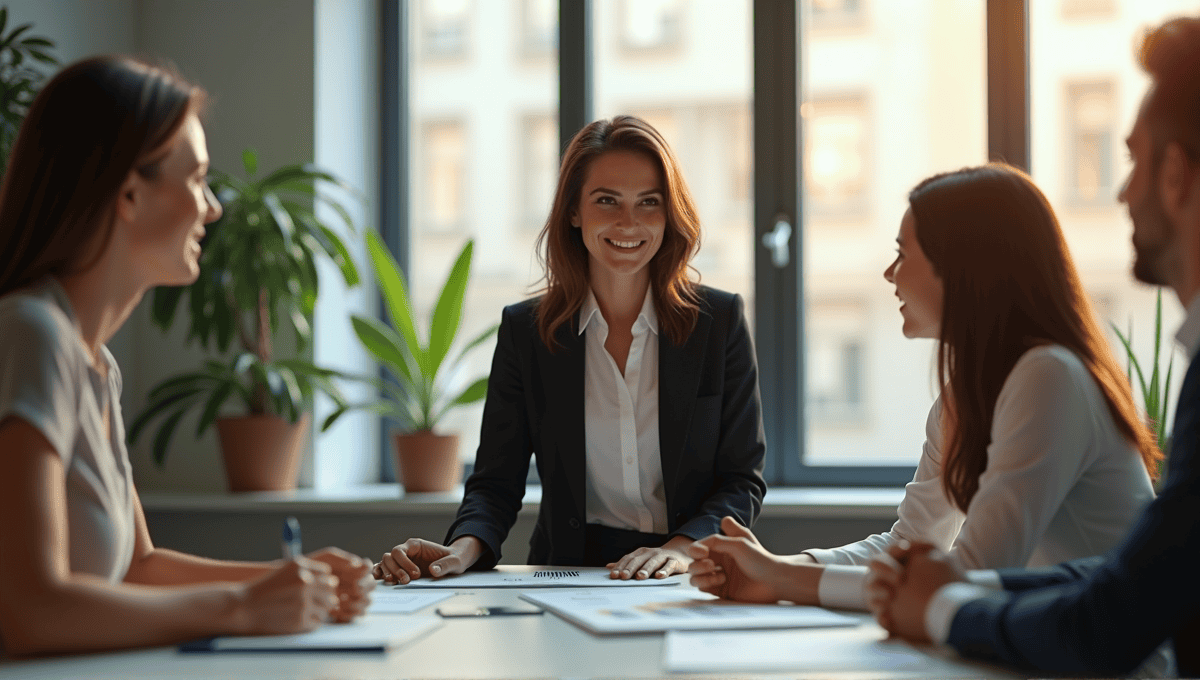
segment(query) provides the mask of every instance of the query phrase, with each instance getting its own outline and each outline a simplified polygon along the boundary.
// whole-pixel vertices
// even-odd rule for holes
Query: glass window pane
[[[1149,81],[1136,63],[1136,47],[1142,31],[1176,15],[1194,15],[1198,6],[1194,0],[1055,0],[1029,3],[1031,132],[1031,174],[1056,210],[1078,271],[1102,321],[1132,330],[1134,351],[1146,370],[1153,355],[1155,319],[1155,289],[1136,282],[1132,276],[1132,228],[1126,209],[1115,198],[1131,167],[1124,144]],[[1164,347],[1176,352],[1172,336],[1183,317],[1178,305],[1171,299],[1164,301]],[[1109,333],[1112,346],[1122,366],[1126,356],[1114,333]],[[1184,359],[1180,354],[1175,363],[1177,369]],[[1175,388],[1167,398],[1173,405]]]
[[[622,113],[641,117],[660,131],[678,156],[701,218],[703,243],[694,264],[704,284],[742,294],[749,310],[753,310],[752,149],[750,134],[751,76],[751,3],[747,0],[625,0],[593,3],[596,118],[609,118]]]
[[[914,465],[921,452],[927,413],[935,397],[934,342],[904,339],[894,289],[881,275],[893,257],[900,219],[907,207],[907,192],[920,180],[934,173],[987,162],[985,3],[974,0],[804,0],[802,22],[803,229],[806,306],[806,464],[811,465]]]
[[[552,0],[423,0],[408,4],[412,45],[410,73],[410,186],[398,188],[411,196],[411,272],[407,272],[422,337],[427,338],[429,317],[454,260],[468,238],[475,239],[471,281],[467,293],[459,337],[449,356],[455,357],[463,343],[499,320],[502,307],[532,296],[540,275],[533,244],[548,212],[558,168],[558,4]],[[482,405],[452,410],[439,429],[460,435],[460,452],[467,461],[473,460],[478,441]],[[465,387],[469,381],[489,372],[493,342],[472,351],[460,373],[440,376],[452,386]]]

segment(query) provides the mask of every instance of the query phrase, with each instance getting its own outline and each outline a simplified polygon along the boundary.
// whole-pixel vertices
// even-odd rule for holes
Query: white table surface
[[[0,662],[0,678],[7,680],[30,678],[196,678],[231,677],[264,680],[279,678],[389,678],[655,678],[710,677],[703,674],[673,675],[663,670],[663,634],[648,634],[596,637],[548,612],[535,616],[447,619],[443,626],[411,644],[385,654],[353,653],[313,653],[181,654],[173,647],[112,653]],[[964,661],[941,649],[923,648],[929,660],[925,668],[901,672],[872,668],[868,661],[861,667],[846,667],[835,672],[816,664],[810,670],[800,666],[778,675],[737,673],[735,677],[852,678],[1009,678],[1022,677],[994,667]],[[518,604],[520,591],[512,589],[464,589],[446,603],[486,606]],[[885,637],[884,631],[863,614],[864,624],[856,628],[820,630],[820,634],[853,644],[875,645]],[[434,614],[435,604],[417,615]],[[525,567],[501,567],[509,571]],[[728,673],[711,677],[731,677]]]

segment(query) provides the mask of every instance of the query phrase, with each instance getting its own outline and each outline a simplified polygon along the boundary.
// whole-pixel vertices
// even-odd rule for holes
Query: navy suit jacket
[[[1110,676],[1128,674],[1165,640],[1172,640],[1182,677],[1200,675],[1200,453],[1200,361],[1192,361],[1185,377],[1178,402],[1166,482],[1160,495],[1149,505],[1124,542],[1102,557],[1085,559],[1043,569],[1000,571],[1005,591],[965,604],[953,619],[948,642],[965,655],[982,657],[1044,672]]]
[[[556,330],[559,346],[552,354],[536,332],[536,298],[504,308],[490,376],[474,472],[466,482],[464,499],[446,537],[447,545],[462,535],[476,535],[489,549],[472,568],[489,569],[499,561],[504,540],[515,521],[524,493],[532,453],[544,489],[527,563],[571,566],[584,564],[586,462],[584,397],[585,337],[577,332],[578,318]],[[756,361],[740,296],[700,286],[701,309],[696,325],[684,344],[676,345],[664,334],[659,336],[659,416],[660,452],[670,534],[698,539],[718,532],[721,518],[730,514],[749,527],[759,514],[766,487],[762,474],[765,451]]]

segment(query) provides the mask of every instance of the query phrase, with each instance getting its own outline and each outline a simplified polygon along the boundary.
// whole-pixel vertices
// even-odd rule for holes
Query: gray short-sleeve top
[[[93,368],[68,297],[56,279],[48,278],[36,284],[0,297],[0,421],[14,415],[40,431],[62,459],[68,519],[69,562],[72,572],[96,575],[115,583],[124,579],[132,558],[135,543],[134,490],[120,408],[121,377],[115,361],[105,346],[99,359],[106,363],[106,377]],[[111,433],[106,437],[102,415],[107,405]],[[0,452],[1,459],[13,452]]]

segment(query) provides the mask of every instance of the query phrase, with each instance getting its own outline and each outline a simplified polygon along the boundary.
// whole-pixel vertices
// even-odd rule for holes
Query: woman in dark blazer
[[[521,504],[532,453],[544,490],[528,559],[529,564],[608,566],[614,578],[661,578],[686,571],[690,560],[683,550],[690,542],[718,531],[721,518],[729,514],[748,524],[757,518],[766,488],[762,473],[765,450],[756,362],[740,296],[692,283],[689,262],[698,249],[700,232],[696,210],[675,157],[659,133],[639,118],[622,116],[589,124],[575,136],[565,154],[553,207],[538,243],[547,283],[542,296],[504,309],[489,384],[474,474],[466,482],[464,500],[443,544],[411,538],[387,553],[375,567],[375,576],[391,583],[493,567]]]

